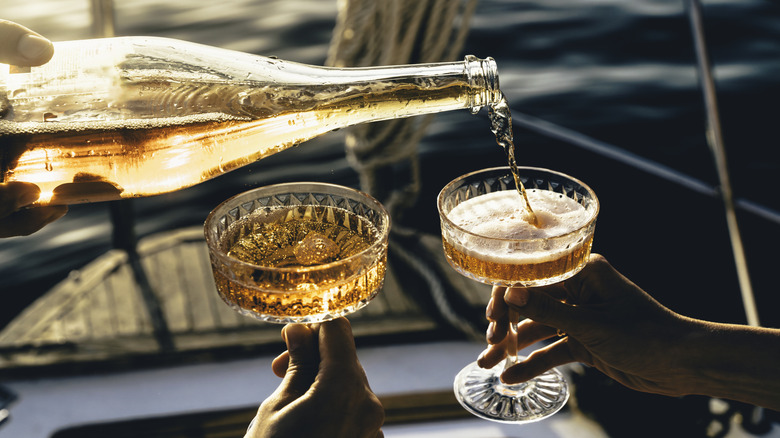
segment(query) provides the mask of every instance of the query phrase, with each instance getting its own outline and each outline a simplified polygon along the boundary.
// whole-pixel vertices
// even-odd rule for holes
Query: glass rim
[[[512,176],[511,170],[509,166],[497,166],[499,167],[486,168],[464,174],[459,176],[451,181],[442,188],[437,197],[437,207],[441,220],[445,221],[448,225],[465,234],[471,236],[481,239],[502,242],[538,242],[564,238],[576,234],[589,227],[596,221],[600,208],[600,203],[594,191],[586,184],[580,180],[565,173],[545,168],[528,166],[517,166],[518,172],[522,177],[522,170],[531,170],[544,172],[566,178],[578,184],[585,189],[596,204],[595,210],[586,223],[572,231],[560,235],[527,239],[517,239],[486,236],[469,231],[461,227],[450,220],[447,213],[444,213],[444,194],[466,178],[479,174],[498,171],[504,171],[508,172],[508,176]]]
[[[225,264],[235,264],[257,270],[263,270],[284,273],[303,273],[331,269],[351,262],[370,253],[375,252],[388,241],[391,224],[391,217],[383,205],[371,195],[356,189],[338,184],[319,182],[288,182],[262,186],[239,193],[223,201],[210,212],[204,223],[204,233],[208,249],[211,254],[216,256]],[[386,225],[383,229],[376,227],[379,234],[378,239],[363,250],[348,257],[326,263],[295,267],[277,267],[253,264],[230,256],[219,246],[219,242],[210,233],[211,223],[218,215],[217,211],[223,214],[237,206],[226,207],[237,198],[255,192],[292,188],[286,193],[293,193],[292,187],[305,187],[303,186],[338,189],[361,197],[381,214]],[[311,204],[301,204],[301,206],[315,206]],[[289,291],[276,291],[286,293]]]

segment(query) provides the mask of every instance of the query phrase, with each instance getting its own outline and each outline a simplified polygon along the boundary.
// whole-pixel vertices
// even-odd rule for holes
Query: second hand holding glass
[[[583,183],[565,174],[545,169],[525,167],[518,168],[518,180],[524,185],[538,222],[535,226],[515,184],[515,180],[509,167],[499,167],[466,174],[449,183],[439,194],[438,201],[444,249],[448,262],[458,272],[477,281],[491,285],[532,287],[552,284],[571,277],[584,267],[589,257],[599,206],[595,193]],[[510,423],[537,421],[556,413],[568,400],[568,385],[558,370],[551,370],[529,381],[519,384],[504,384],[499,377],[503,370],[519,361],[513,344],[506,361],[491,369],[483,369],[474,362],[465,368],[456,376],[454,387],[457,399],[467,410],[480,417],[494,421]],[[510,315],[513,333],[518,315]]]

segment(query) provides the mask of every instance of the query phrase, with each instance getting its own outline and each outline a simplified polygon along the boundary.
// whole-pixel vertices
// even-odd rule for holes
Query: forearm
[[[684,338],[681,343],[681,366],[690,379],[686,387],[687,393],[705,395],[744,402],[780,411],[780,329],[761,328],[738,325],[714,323],[697,320],[690,320],[692,328],[691,335]]]

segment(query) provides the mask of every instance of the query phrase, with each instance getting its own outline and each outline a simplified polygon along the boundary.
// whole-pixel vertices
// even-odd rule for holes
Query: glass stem
[[[518,363],[517,338],[517,327],[520,317],[520,315],[514,310],[510,309],[508,315],[509,323],[509,327],[507,335],[507,356],[504,365],[504,370]]]

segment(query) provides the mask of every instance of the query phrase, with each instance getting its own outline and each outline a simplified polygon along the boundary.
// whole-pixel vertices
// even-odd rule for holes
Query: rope
[[[453,60],[460,54],[467,35],[471,17],[476,7],[477,0],[339,0],[337,20],[329,50],[327,64],[335,67],[385,65],[424,63]],[[347,159],[359,175],[362,189],[378,198],[395,218],[400,218],[404,210],[414,204],[420,192],[420,176],[417,146],[431,122],[433,115],[360,125],[348,129],[346,142]],[[392,174],[396,184],[387,191],[388,183],[384,177]],[[392,173],[399,169],[405,170],[400,178]]]
[[[427,266],[428,260],[417,256],[413,252],[406,249],[403,245],[396,244],[391,246],[393,254],[403,261],[419,275],[428,286],[428,292],[432,298],[440,315],[451,325],[459,330],[471,341],[484,341],[485,337],[484,333],[468,320],[457,313],[450,304],[444,286],[434,271]],[[393,233],[403,237],[413,236],[415,231],[402,229],[396,230]]]
[[[337,19],[326,63],[333,67],[388,65],[450,61],[460,55],[476,5],[477,0],[339,0]],[[396,222],[394,229],[397,233],[402,229],[397,219],[416,202],[421,188],[420,167],[417,146],[433,119],[431,115],[354,126],[348,129],[345,142],[347,158],[360,177],[361,188],[382,202]],[[421,276],[440,313],[449,323],[472,339],[484,338],[475,327],[457,314],[447,300],[442,281],[430,264],[431,257],[419,257],[396,243],[392,250],[405,263]]]
[[[693,35],[697,59],[697,68],[700,78],[707,119],[706,139],[712,151],[719,180],[721,192],[733,255],[737,271],[741,294],[748,325],[760,326],[759,317],[748,270],[747,262],[735,211],[733,195],[728,169],[724,143],[721,130],[715,87],[713,70],[710,62],[705,38],[701,6],[699,0],[687,0],[686,6]]]

